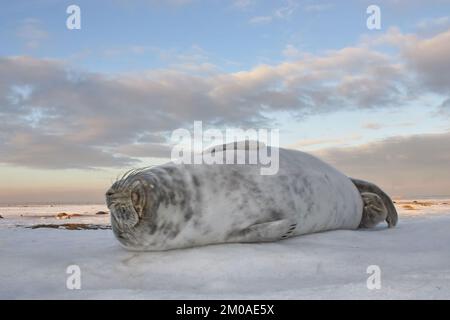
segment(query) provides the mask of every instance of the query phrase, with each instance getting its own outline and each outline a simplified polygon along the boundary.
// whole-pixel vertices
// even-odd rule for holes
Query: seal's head
[[[147,212],[150,208],[149,203],[151,199],[151,192],[154,187],[145,176],[142,172],[134,170],[127,173],[119,180],[115,182],[112,186],[106,193],[106,202],[111,214],[111,223],[114,231],[120,238],[120,234],[129,232],[138,225],[143,218],[151,214]]]
[[[172,165],[167,166],[149,167],[130,171],[116,181],[106,193],[106,201],[111,214],[111,225],[115,236],[124,247],[131,250],[165,250],[176,246],[178,239],[174,240],[191,217],[193,213],[190,203],[191,194],[187,188],[181,171]],[[196,186],[193,181],[192,187]]]

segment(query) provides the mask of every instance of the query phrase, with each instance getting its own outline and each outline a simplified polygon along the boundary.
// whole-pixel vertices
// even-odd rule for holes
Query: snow
[[[96,215],[96,213],[101,211],[108,212],[106,205],[36,205],[32,206],[26,205],[20,206],[10,206],[0,207],[0,215],[5,219],[0,219],[0,229],[8,226],[12,227],[17,226],[29,226],[37,224],[46,224],[81,223],[104,224],[109,224],[109,215]],[[69,219],[56,219],[55,217],[58,213],[79,214],[79,217],[72,217]]]
[[[72,230],[43,228],[31,229],[25,227],[38,224],[61,224],[65,223],[108,224],[109,216],[96,216],[95,212],[108,210],[103,206],[54,206],[0,207],[0,215],[5,218],[0,220],[0,299],[47,299],[51,298],[72,299],[100,299],[109,298],[142,299],[335,299],[450,299],[450,201],[433,199],[422,200],[396,200],[400,215],[399,224],[395,229],[387,229],[383,226],[370,230],[343,230],[312,234],[272,243],[215,245],[196,248],[163,252],[132,252],[124,250],[115,239],[111,230]],[[67,275],[66,270],[69,265],[78,265],[81,270],[81,290],[69,290],[66,286]],[[366,273],[368,265],[379,265],[381,272],[381,288],[372,290],[367,289],[366,281],[370,275]],[[54,219],[59,212],[78,213],[84,216],[63,220]]]

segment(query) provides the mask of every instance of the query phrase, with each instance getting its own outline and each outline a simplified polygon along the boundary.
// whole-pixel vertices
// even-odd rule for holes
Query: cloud
[[[450,93],[450,59],[448,58],[450,55],[450,30],[448,30],[427,39],[417,39],[403,45],[402,51],[410,66],[414,68],[420,77],[419,78],[422,83],[434,91],[446,94]]]
[[[148,53],[154,53],[158,51],[159,50],[155,47],[143,45],[131,45],[127,46],[119,46],[105,49],[101,51],[101,55],[108,58],[108,57],[112,57],[128,55],[142,55]]]
[[[207,72],[191,72],[195,69],[208,70],[213,66],[203,64],[202,50],[194,50],[194,56],[179,60],[184,65],[174,68],[111,75],[77,70],[58,60],[32,58],[24,56],[0,58],[0,120],[2,124],[0,128],[0,162],[20,165],[59,168],[117,166],[132,164],[143,147],[150,147],[148,153],[161,154],[162,149],[141,143],[164,143],[153,139],[169,136],[173,129],[192,126],[193,121],[202,120],[207,125],[252,126],[270,127],[272,123],[271,115],[280,111],[288,111],[294,116],[349,110],[395,107],[413,99],[422,92],[448,93],[449,79],[449,31],[424,39],[398,33],[387,33],[384,40],[402,37],[404,44],[399,49],[404,58],[380,52],[370,46],[358,45],[315,55],[305,54],[300,59],[272,65],[259,65],[251,69],[230,73],[214,70]]]
[[[271,22],[273,18],[271,17],[273,16],[256,16],[249,19],[249,23],[255,25],[267,24]]]
[[[299,6],[298,2],[293,0],[286,0],[284,5],[276,9],[274,13],[274,16],[281,19],[287,19],[296,11]]]
[[[116,150],[120,154],[127,155],[125,156],[140,157],[166,158],[166,159],[170,158],[171,154],[171,147],[167,145],[162,144],[150,143],[140,143],[136,144],[131,144],[122,146]]]
[[[446,98],[439,107],[439,111],[438,109],[439,114],[447,116],[450,116],[450,98]]]
[[[417,25],[418,31],[422,33],[435,33],[445,31],[450,25],[450,17],[448,16],[441,16],[443,17],[431,18],[425,19],[420,21]]]
[[[282,55],[287,58],[300,58],[302,52],[293,45],[289,44],[287,45],[286,45],[282,52]]]
[[[337,99],[345,98],[345,88],[340,84],[333,88],[323,87],[322,81],[333,76],[338,80],[341,69],[350,59],[357,62],[356,56],[361,55],[367,56],[365,52],[339,52],[325,58],[320,58],[303,63],[284,64],[277,66],[261,66],[249,71],[200,77],[173,70],[157,71],[143,74],[114,77],[97,74],[69,71],[60,62],[22,57],[0,59],[0,70],[4,76],[0,81],[4,107],[1,114],[2,122],[9,122],[14,119],[18,127],[6,131],[5,126],[1,129],[4,133],[2,149],[6,149],[10,156],[4,162],[31,165],[34,154],[25,152],[26,148],[12,148],[10,140],[22,133],[22,127],[33,126],[42,133],[40,147],[46,137],[49,145],[58,146],[60,150],[48,155],[48,164],[59,168],[66,162],[55,159],[65,155],[65,150],[72,145],[82,145],[93,148],[108,148],[112,155],[115,148],[134,143],[141,133],[163,133],[191,123],[195,120],[242,125],[251,121],[264,121],[262,111],[291,110],[302,111],[323,108],[322,103],[334,100],[332,104],[336,106]],[[12,88],[18,85],[31,87],[26,97],[11,99]],[[97,166],[101,165],[97,158],[83,160],[80,165]],[[350,91],[346,102],[360,102],[356,92]],[[53,139],[55,135],[63,137],[67,144],[66,146]],[[110,166],[116,163],[105,161],[104,166]],[[355,86],[359,81],[351,79]],[[35,144],[32,140],[23,143]],[[376,54],[372,59],[379,60]],[[67,167],[74,166],[67,162]],[[364,68],[362,63],[358,68]],[[274,86],[280,87],[275,91]]]
[[[16,32],[17,36],[24,41],[26,48],[31,49],[35,49],[39,47],[49,36],[48,32],[45,30],[41,21],[37,19],[31,18],[26,19],[22,20]]]
[[[298,2],[291,0],[283,1],[283,5],[277,8],[271,13],[266,15],[256,16],[249,19],[249,23],[255,25],[261,25],[270,23],[275,20],[289,20],[291,16],[292,16],[299,6]]]
[[[386,128],[390,128],[395,127],[395,128],[404,127],[409,127],[417,125],[418,124],[412,121],[403,121],[405,122],[401,122],[392,124],[373,122],[370,122],[364,123],[361,127],[365,129],[374,130],[378,130]]]
[[[5,164],[10,164],[27,167],[50,169],[93,169],[97,167],[122,167],[137,164],[138,161],[127,156],[117,156],[104,151],[96,147],[74,142],[59,136],[42,134],[35,130],[13,128],[15,132],[8,137],[8,133],[2,132],[1,138],[8,140],[1,145],[2,153],[1,162]]]
[[[189,48],[183,52],[176,51],[172,50],[159,50],[159,55],[162,60],[168,63],[168,68],[188,72],[192,75],[193,74],[197,74],[210,73],[218,71],[219,69],[210,59],[210,54],[198,45],[194,45]]]
[[[353,142],[356,140],[362,139],[360,135],[350,135],[345,137],[339,138],[327,138],[307,139],[303,139],[289,146],[289,148],[296,149],[300,149],[319,146],[328,145],[328,144],[333,145],[345,145],[349,143],[350,141]]]
[[[233,0],[232,2],[232,6],[235,8],[242,10],[245,10],[255,5],[255,0]]]
[[[323,3],[319,4],[313,4],[305,5],[303,8],[304,11],[309,12],[321,12],[329,10],[333,8],[334,6],[333,4],[329,3]]]
[[[198,0],[114,0],[114,2],[120,5],[125,6],[140,6],[144,5],[157,6],[169,6],[178,7],[190,4],[191,3],[196,1]]]
[[[363,123],[362,128],[374,130],[378,130],[384,127],[384,125],[379,123],[369,122],[364,124]]]
[[[325,149],[314,152],[317,156],[332,164],[350,176],[367,180],[378,184],[393,195],[401,196],[439,195],[450,195],[450,132],[445,133],[417,135],[406,137],[392,137],[384,140],[355,147]]]
[[[448,94],[450,91],[450,59],[447,58],[450,56],[450,28],[444,31],[429,37],[419,37],[414,34],[404,34],[397,28],[390,28],[386,33],[376,37],[370,37],[363,40],[363,46],[374,47],[381,45],[389,45],[399,50],[399,54],[405,66],[415,72],[409,75],[415,77],[418,84],[417,89],[421,87],[437,93]]]

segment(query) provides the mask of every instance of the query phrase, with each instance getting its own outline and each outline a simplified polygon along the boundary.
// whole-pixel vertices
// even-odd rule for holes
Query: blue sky
[[[314,152],[349,174],[361,176],[389,186],[399,194],[450,194],[450,184],[435,182],[420,156],[425,145],[446,143],[449,130],[450,88],[449,68],[450,1],[362,0],[347,1],[169,0],[60,1],[54,0],[31,1],[17,0],[2,4],[0,15],[0,117],[4,125],[0,132],[0,171],[11,183],[0,185],[1,202],[12,202],[25,189],[34,194],[29,201],[54,201],[65,190],[74,194],[73,201],[98,201],[110,181],[117,173],[131,166],[162,162],[160,154],[165,142],[163,137],[179,126],[189,126],[196,119],[216,127],[265,126],[280,128],[282,146]],[[397,174],[404,163],[392,160],[390,170],[375,166],[368,172],[361,157],[359,164],[352,161],[362,155],[373,158],[368,149],[393,152],[394,146],[405,153],[388,159],[403,159],[411,165],[409,177],[419,169],[422,173],[420,188],[414,180]],[[68,30],[66,8],[74,3],[81,8],[81,30]],[[381,8],[381,30],[368,30],[366,9],[372,3]],[[87,178],[92,179],[91,198],[87,199],[81,184]],[[447,159],[448,155],[436,152],[436,168],[449,169],[438,159]],[[25,176],[33,176],[33,185],[27,185]],[[145,149],[150,156],[142,156]]]
[[[75,64],[93,71],[110,72],[119,72],[163,67],[170,63],[170,55],[194,53],[197,47],[223,70],[232,71],[251,68],[259,63],[275,63],[284,60],[283,52],[289,44],[302,52],[317,53],[353,45],[365,34],[381,32],[391,26],[396,26],[406,33],[417,31],[417,25],[423,20],[443,17],[450,9],[450,4],[443,2],[433,6],[411,4],[407,1],[379,1],[382,11],[382,31],[369,31],[366,27],[366,7],[373,2],[363,0],[334,2],[326,1],[194,1],[147,1],[143,0],[123,1],[59,1],[47,0],[34,2],[19,0],[2,5],[1,20],[1,55],[29,54],[34,56],[61,59],[73,59]],[[26,47],[23,37],[17,36],[19,30],[28,19],[37,20],[34,27],[46,33],[39,47]],[[78,4],[82,10],[82,29],[75,31],[65,29],[66,9],[69,4]],[[258,18],[268,18],[270,21],[251,22]]]

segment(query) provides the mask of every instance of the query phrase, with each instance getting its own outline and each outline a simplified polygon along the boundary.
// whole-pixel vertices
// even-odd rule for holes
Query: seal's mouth
[[[119,227],[123,226],[134,227],[139,221],[143,217],[146,199],[145,188],[143,184],[138,181],[136,181],[131,184],[118,189],[114,184],[106,193],[106,202],[111,214],[112,219],[116,222]]]

